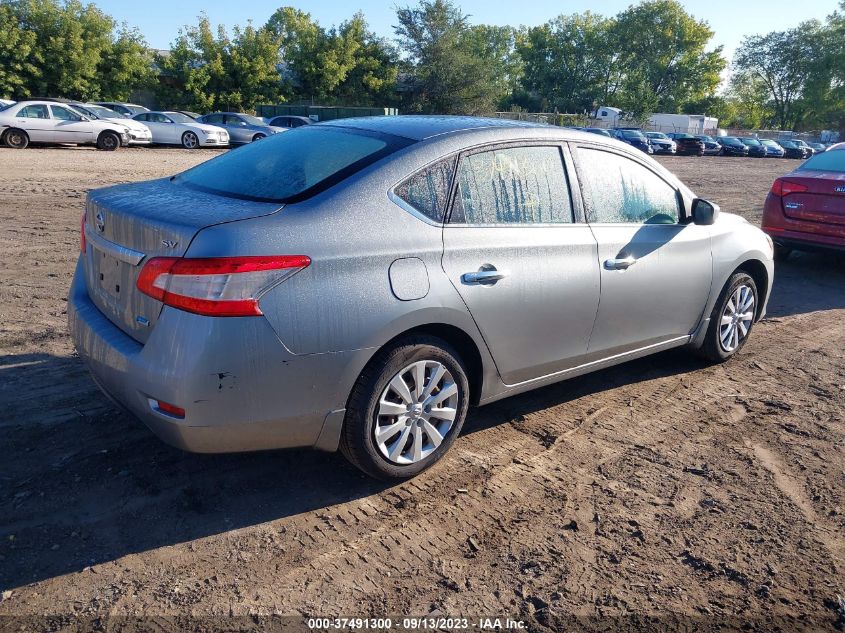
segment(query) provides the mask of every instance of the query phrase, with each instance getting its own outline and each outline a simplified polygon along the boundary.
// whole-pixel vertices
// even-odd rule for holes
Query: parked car
[[[804,141],[800,139],[792,139],[794,143],[800,147],[805,150],[805,154],[807,158],[811,156],[815,153],[812,147]]]
[[[775,180],[765,203],[762,224],[762,228],[775,242],[775,258],[785,260],[793,250],[810,250],[829,249],[845,251],[845,148],[838,150],[829,150],[808,159],[787,175]]]
[[[4,99],[0,99],[0,109],[13,105],[13,104],[17,102],[10,100]]]
[[[726,136],[724,137],[719,137],[715,140],[722,146],[722,154],[726,156],[748,156],[749,152],[749,148],[737,137]]]
[[[808,146],[813,150],[814,154],[824,153],[827,149],[827,146],[822,143],[808,143]]]
[[[404,116],[345,119],[291,130],[216,157],[174,177],[101,189],[89,193],[82,225],[84,241],[67,302],[73,342],[103,390],[134,413],[165,441],[194,452],[223,452],[306,446],[341,451],[363,471],[386,480],[416,475],[440,459],[459,434],[470,404],[483,404],[661,350],[687,345],[713,361],[725,361],[742,349],[756,321],[764,316],[773,274],[771,241],[755,226],[697,197],[670,172],[636,149],[595,135],[496,119]]]
[[[153,143],[160,144],[180,145],[187,149],[195,149],[201,147],[223,147],[228,146],[230,141],[228,132],[224,128],[199,122],[183,114],[171,111],[152,111],[135,115],[134,119],[143,123],[149,127],[152,133]]]
[[[748,147],[750,157],[766,157],[767,153],[766,149],[762,144],[759,139],[750,137],[739,137],[740,141]]]
[[[152,133],[148,127],[142,123],[134,120],[125,118],[114,111],[102,106],[87,103],[71,102],[70,105],[76,110],[90,118],[96,120],[108,121],[119,124],[125,127],[129,130],[129,145],[148,145],[152,143]]]
[[[695,135],[695,138],[699,140],[703,143],[703,151],[704,155],[722,155],[722,146],[712,137],[708,135]]]
[[[665,134],[661,132],[646,132],[645,134],[655,154],[666,154],[675,155],[677,148],[676,143]]]
[[[775,141],[770,139],[760,139],[760,143],[762,144],[766,151],[766,156],[780,158],[784,157],[785,153],[784,148]]]
[[[668,136],[676,143],[677,149],[677,154],[684,155],[692,155],[703,156],[704,152],[704,143],[692,135],[685,133],[669,133]]]
[[[130,136],[128,126],[110,121],[92,120],[69,105],[48,101],[25,100],[0,111],[0,138],[6,146],[16,149],[25,149],[29,144],[52,143],[91,144],[102,150],[112,151],[128,144]]]
[[[279,115],[281,116],[272,117],[268,119],[265,119],[271,127],[286,128],[296,128],[305,125],[309,125],[314,123],[314,121],[308,117],[289,115]]]
[[[787,158],[802,159],[809,157],[809,148],[806,148],[799,145],[792,140],[779,140],[778,143],[783,147],[785,154],[783,155]]]
[[[220,112],[206,115],[199,118],[199,122],[222,127],[228,131],[231,144],[244,144],[259,140],[280,132],[285,131],[289,128],[278,128],[267,125],[262,119],[243,113]]]
[[[136,104],[117,102],[92,102],[96,105],[102,106],[114,111],[126,118],[131,118],[138,114],[151,111],[149,109],[143,106]]]
[[[614,128],[611,132],[615,138],[644,152],[648,154],[652,154],[653,150],[648,140],[639,128]]]
[[[603,128],[588,127],[583,131],[587,132],[610,138],[613,138],[609,131]]]

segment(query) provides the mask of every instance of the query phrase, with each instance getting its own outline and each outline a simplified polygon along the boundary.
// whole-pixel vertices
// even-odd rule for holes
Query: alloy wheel
[[[198,139],[196,135],[190,132],[189,132],[184,135],[183,140],[183,145],[185,148],[192,149],[197,147],[198,143]]]
[[[459,391],[451,372],[439,361],[425,360],[412,363],[401,370],[390,380],[381,395],[376,412],[374,429],[375,443],[381,455],[394,464],[406,465],[419,462],[435,451],[453,427],[459,406]]]
[[[755,301],[754,291],[747,285],[740,285],[734,291],[724,308],[721,318],[719,338],[722,349],[729,353],[735,351],[748,335],[753,321]]]

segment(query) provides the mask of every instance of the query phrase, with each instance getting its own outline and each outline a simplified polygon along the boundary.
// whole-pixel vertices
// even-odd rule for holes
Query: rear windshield
[[[302,200],[327,188],[389,154],[413,142],[408,139],[374,132],[319,125],[304,126],[251,143],[195,167],[174,177],[174,182],[215,194],[250,200],[281,203]]]
[[[845,173],[845,150],[833,150],[818,154],[810,158],[799,166],[798,170],[808,170]]]

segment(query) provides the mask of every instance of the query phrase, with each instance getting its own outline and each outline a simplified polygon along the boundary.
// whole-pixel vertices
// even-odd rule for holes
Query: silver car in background
[[[257,141],[277,133],[284,132],[285,128],[272,127],[259,118],[247,114],[228,112],[219,112],[199,117],[198,122],[218,126],[228,130],[231,145],[239,145]]]
[[[772,243],[758,228],[700,198],[644,153],[619,141],[561,128],[482,118],[401,116],[341,120],[302,127],[232,151],[171,178],[105,188],[89,193],[83,223],[82,249],[69,295],[69,323],[75,345],[100,387],[166,441],[189,451],[219,452],[301,447],[340,451],[365,472],[383,479],[407,479],[435,463],[457,438],[470,405],[479,405],[673,347],[688,346],[715,362],[727,360],[744,346],[755,322],[763,316],[773,280]]]

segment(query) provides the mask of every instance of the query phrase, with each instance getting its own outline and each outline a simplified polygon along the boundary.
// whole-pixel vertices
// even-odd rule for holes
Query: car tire
[[[361,373],[349,397],[340,443],[340,451],[351,463],[370,476],[385,481],[398,481],[414,477],[434,464],[446,453],[461,431],[468,410],[469,388],[465,365],[456,350],[444,340],[433,336],[415,335],[398,340],[378,353]],[[442,415],[432,414],[432,404],[442,405],[434,408]]]
[[[788,247],[775,243],[774,246],[774,253],[773,257],[776,262],[783,262],[787,260],[791,254],[793,250],[792,248]]]
[[[253,142],[258,141],[262,139],[266,138],[266,135],[261,133],[256,133],[252,139]]]
[[[120,138],[116,133],[108,131],[104,131],[98,137],[96,145],[99,150],[106,151],[114,151],[120,148],[121,144]]]
[[[15,128],[9,128],[3,136],[4,144],[13,149],[25,149],[29,144],[29,137],[25,131]]]
[[[200,147],[198,136],[193,132],[187,131],[181,136],[182,146],[186,149],[196,149]]]
[[[720,363],[726,361],[738,353],[746,343],[751,333],[758,309],[758,291],[753,278],[745,272],[740,271],[733,274],[725,285],[711,313],[707,332],[702,346],[697,350],[700,355],[713,362]],[[723,323],[723,319],[735,315],[751,315],[748,320],[740,318],[731,324]],[[739,310],[734,309],[736,300],[744,301]],[[746,305],[749,291],[752,302],[750,306]],[[731,335],[726,345],[725,337],[730,331]]]

